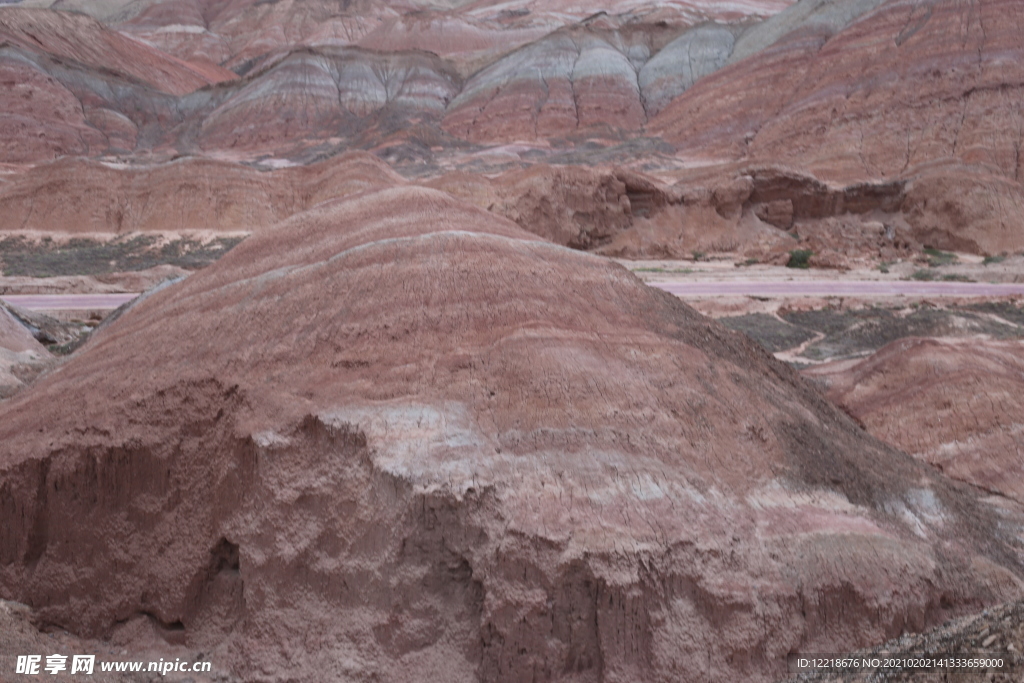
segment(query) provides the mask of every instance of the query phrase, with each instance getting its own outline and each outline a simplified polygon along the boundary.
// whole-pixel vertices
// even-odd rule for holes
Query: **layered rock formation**
[[[522,2],[410,2],[398,6],[373,0],[340,3],[328,0],[288,0],[268,3],[251,0],[235,0],[212,3],[195,0],[165,0],[141,2],[137,0],[115,12],[105,11],[102,16],[121,30],[140,37],[177,56],[190,59],[209,59],[236,68],[265,54],[299,47],[336,46],[360,46],[384,51],[425,50],[458,62],[467,75],[491,60],[565,26],[580,22],[596,13],[593,5],[563,0],[529,0]],[[686,26],[705,20],[731,21],[774,14],[791,4],[785,0],[760,0],[727,4],[671,0],[652,9],[649,3],[636,0],[619,0],[609,10],[632,19]],[[96,12],[85,3],[79,11]]]
[[[42,52],[97,70],[109,71],[168,93],[182,95],[212,83],[233,79],[236,74],[212,64],[189,64],[107,28],[97,21],[79,14],[14,8],[4,8],[0,13],[0,42],[26,50]]]
[[[922,3],[893,0],[889,2],[803,2],[771,20],[745,47],[741,39],[735,52],[752,56],[712,74],[669,105],[649,127],[676,143],[681,154],[786,165],[809,172],[826,181],[844,183],[898,179],[911,180],[914,190],[904,211],[907,221],[936,247],[992,254],[1024,248],[1020,148],[1023,123],[1024,50],[1019,39],[1024,13],[1019,3],[990,0],[968,4],[950,1]]]
[[[831,397],[865,425],[872,434],[931,464],[951,477],[1024,502],[1024,463],[1020,456],[1024,443],[1024,345],[1012,341],[913,338],[893,342],[870,357],[853,365],[826,366],[807,371],[813,376],[827,380]]]
[[[734,31],[723,25],[711,24],[697,27],[672,41],[644,64],[637,74],[645,110],[650,115],[656,115],[672,100],[687,90],[699,79],[722,67],[731,54],[735,43]]]
[[[315,165],[262,171],[248,166],[199,158],[187,158],[164,164],[144,166],[111,166],[100,162],[70,159],[37,166],[0,189],[0,231],[34,231],[52,233],[115,233],[146,232],[170,234],[184,232],[257,232],[322,201],[401,183],[401,178],[375,156],[353,152]]]
[[[574,32],[558,32],[524,48],[485,69],[471,78],[452,104],[444,122],[445,131],[476,141],[540,138],[570,133],[581,127],[605,126],[635,129],[647,123],[637,80],[636,66],[630,61],[629,52],[647,52],[644,44],[614,46],[602,36],[588,31]]]
[[[753,3],[743,9],[672,3],[655,11],[624,3],[615,16],[551,2],[520,7],[480,5],[449,9],[395,8],[373,1],[340,4],[321,0],[202,2],[195,0],[163,0],[88,7],[56,2],[52,8],[92,12],[108,22],[109,28],[80,13],[4,8],[12,69],[32,68],[33,73],[12,72],[11,83],[19,83],[35,104],[12,98],[0,102],[21,119],[20,138],[57,138],[6,152],[4,161],[22,163],[62,156],[154,151],[164,155],[198,152],[299,156],[310,147],[332,149],[343,143],[369,149],[386,144],[390,135],[423,126],[414,136],[421,147],[458,147],[448,135],[480,143],[581,135],[615,139],[636,136],[649,117],[702,76],[724,65],[743,26],[735,23],[754,13],[777,11],[782,2]],[[245,81],[195,92],[201,86],[234,80],[239,73]]]
[[[510,219],[526,230],[557,244],[583,249],[596,248],[606,244],[616,236],[631,227],[637,219],[665,209],[682,201],[681,194],[649,177],[620,168],[596,169],[574,166],[550,166],[538,164],[525,169],[506,173],[492,179],[460,173],[449,174],[426,182],[428,186],[443,190],[469,202]]]
[[[87,636],[148,623],[171,640],[198,647],[244,679],[521,680],[765,681],[781,674],[790,651],[846,651],[1020,593],[1022,513],[1007,502],[1000,506],[871,438],[790,370],[757,347],[605,260],[551,245],[508,222],[427,188],[397,187],[323,204],[245,242],[213,266],[145,299],[100,333],[70,361],[0,408],[0,537],[0,596],[36,607],[41,620]]]
[[[417,123],[439,121],[447,104],[459,90],[458,76],[435,56],[413,52],[379,54],[351,48],[335,50],[302,51],[291,54],[265,69],[243,86],[237,87],[202,119],[198,144],[207,149],[252,148],[273,151],[276,146],[288,150],[288,143],[305,139],[321,140],[349,138],[371,126],[380,137]]]
[[[6,143],[0,151],[0,161],[21,164],[42,162],[65,156],[92,156],[154,147],[173,139],[169,130],[182,120],[177,94],[189,92],[230,76],[230,72],[187,64],[146,45],[108,29],[88,17],[60,12],[0,7],[0,77],[6,85],[0,97],[0,127]]]
[[[720,68],[730,56],[739,28],[713,23],[682,31],[662,23],[639,23],[629,19],[597,16],[571,29],[559,30],[495,62],[473,75],[449,108],[443,127],[454,135],[479,142],[557,137],[594,129],[637,132],[672,99],[686,90],[699,78]]]

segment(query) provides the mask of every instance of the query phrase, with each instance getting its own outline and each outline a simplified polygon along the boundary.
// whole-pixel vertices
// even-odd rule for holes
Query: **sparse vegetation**
[[[955,254],[938,250],[930,247],[925,247],[924,252],[928,257],[928,262],[930,267],[936,267],[953,264],[958,262],[958,258]]]
[[[877,267],[880,272],[884,274],[887,274],[891,271],[889,270],[890,266],[894,265],[894,262],[884,261],[879,263]]]
[[[974,282],[976,281],[965,275],[956,273],[948,273],[940,275],[931,270],[926,270],[922,269],[916,271],[911,275],[911,279],[921,281],[945,281],[968,282]]]
[[[1002,262],[1006,259],[1006,255],[1004,253],[1003,255],[993,256],[986,256],[983,260],[983,265],[987,266],[993,264],[997,264]]]
[[[706,259],[706,253],[701,251],[692,251],[691,254],[694,261],[701,261]]]
[[[192,270],[196,270],[216,261],[240,242],[242,238],[218,238],[206,243],[185,237],[159,246],[157,236],[147,235],[122,236],[106,242],[79,238],[60,244],[47,237],[37,243],[22,236],[4,238],[0,243],[0,273],[7,276],[49,277],[71,275],[98,275],[115,272],[144,270],[162,264],[169,264]]]
[[[1024,339],[1024,313],[1011,304],[989,305],[976,304],[969,307],[938,308],[925,302],[910,302],[906,310],[879,307],[854,310],[841,310],[829,308],[807,311],[780,311],[778,315],[784,322],[803,330],[824,335],[822,339],[811,343],[800,355],[816,361],[830,360],[868,354],[897,339],[908,337],[960,337],[970,335],[984,334],[996,339]],[[724,317],[720,321],[735,329],[739,328],[767,346],[785,339],[773,330],[768,331],[746,323],[745,317],[736,319],[740,324],[728,322]],[[994,314],[1009,323],[993,321],[989,314]],[[787,330],[795,338],[797,330]]]
[[[810,267],[809,260],[813,254],[813,250],[807,250],[797,249],[789,252],[790,257],[785,267],[792,268],[807,269]]]
[[[744,315],[722,318],[721,321],[726,327],[746,334],[764,347],[768,352],[773,353],[796,347],[814,337],[817,333],[804,327],[797,326],[784,321],[773,315],[761,313],[753,313]]]

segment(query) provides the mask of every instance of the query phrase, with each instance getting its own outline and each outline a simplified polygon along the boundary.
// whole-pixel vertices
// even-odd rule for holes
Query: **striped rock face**
[[[600,128],[616,131],[638,131],[673,98],[684,92],[698,79],[724,65],[733,48],[736,29],[723,24],[705,25],[681,32],[631,31],[627,24],[607,20],[587,22],[582,28],[557,32],[514,53],[474,74],[449,107],[443,126],[449,133],[480,142],[558,137]]]
[[[246,241],[218,263],[136,304],[69,361],[0,407],[0,551],[0,595],[35,606],[43,620],[83,636],[163,632],[243,678],[518,681],[526,670],[543,680],[770,681],[785,675],[787,653],[844,650],[917,629],[1020,593],[1022,513],[1013,503],[995,503],[873,439],[790,370],[754,345],[608,261],[550,244],[493,215],[435,191],[406,185],[322,204]]]
[[[367,126],[366,117],[389,113],[417,120],[439,120],[447,103],[457,93],[457,77],[438,59],[422,53],[380,55],[356,49],[341,48],[337,50],[293,53],[229,95],[221,104],[206,115],[201,124],[200,145],[210,149],[254,147],[264,149],[302,139],[321,139],[349,136]]]
[[[39,51],[95,68],[105,69],[144,83],[157,90],[176,95],[186,94],[206,85],[235,77],[232,72],[217,66],[189,64],[104,26],[97,21],[77,14],[14,8],[5,8],[0,14],[0,39],[9,45],[29,50]]]
[[[22,141],[0,151],[0,162],[29,163],[67,156],[218,154],[245,161],[265,155],[314,157],[342,145],[364,149],[402,148],[397,157],[419,159],[429,150],[466,149],[465,141],[491,143],[525,140],[562,143],[569,137],[621,139],[640,135],[649,118],[701,77],[724,64],[750,21],[779,11],[789,2],[773,0],[739,3],[667,2],[653,10],[645,3],[621,1],[608,14],[576,2],[481,3],[398,7],[372,0],[339,3],[335,0],[147,0],[98,2],[23,0],[0,17],[11,81],[39,96],[34,104],[0,96],[0,113],[10,109],[6,129]]]
[[[1019,180],[1022,164],[1019,153],[1024,81],[1024,50],[1017,30],[1024,24],[1024,11],[1018,2],[986,0],[969,7],[956,2],[913,3],[900,1],[859,3],[862,14],[843,17],[845,24],[830,20],[836,17],[801,16],[801,22],[782,24],[791,31],[770,47],[715,73],[667,107],[651,127],[677,143],[685,152],[708,156],[719,155],[800,166],[827,180],[842,181],[903,177],[926,165],[949,161]],[[767,23],[784,21],[801,8],[796,6]]]
[[[745,33],[737,42],[733,58],[746,57],[708,76],[666,106],[647,128],[673,142],[682,157],[758,166],[770,164],[799,169],[834,185],[907,179],[907,197],[899,211],[919,240],[932,246],[992,255],[1024,249],[1021,134],[1024,129],[1024,49],[1019,38],[1024,12],[1020,3],[990,0],[968,5],[950,1],[924,3],[868,0],[842,3],[802,2]]]

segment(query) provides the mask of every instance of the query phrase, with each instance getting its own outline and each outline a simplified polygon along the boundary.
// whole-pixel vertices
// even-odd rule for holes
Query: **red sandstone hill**
[[[645,134],[661,134],[676,146],[675,158],[662,154],[648,166],[676,165],[674,195],[685,198],[615,222],[586,228],[595,238],[575,239],[580,208],[595,203],[590,181],[550,188],[545,197],[535,181],[527,190],[546,215],[535,232],[617,256],[678,257],[697,251],[732,250],[767,261],[794,247],[814,250],[818,263],[840,264],[852,256],[874,259],[905,255],[924,245],[988,255],[1024,250],[1024,195],[1017,167],[1021,49],[1015,38],[1017,5],[984,0],[977,11],[942,1],[920,15],[900,1],[801,2],[763,23],[689,23],[681,9],[668,20],[624,4],[622,13],[586,17],[580,24],[566,7],[531,5],[526,13],[478,5],[422,12],[357,2],[343,9],[329,3],[204,3],[192,1],[105,5],[102,13],[112,26],[162,31],[179,19],[199,32],[269,30],[288,17],[273,41],[246,43],[253,56],[233,66],[246,76],[178,97],[155,89],[127,71],[123,57],[103,59],[103,41],[116,33],[83,16],[6,8],[11,17],[42,17],[41,47],[25,35],[0,48],[0,76],[12,86],[0,95],[0,130],[9,142],[0,154],[6,162],[33,163],[58,157],[114,155],[166,159],[182,153],[252,160],[275,156],[306,162],[352,147],[371,150],[427,182],[447,168],[477,168],[467,157],[485,146],[526,139],[535,147],[512,158],[517,166],[561,156],[575,163],[595,163],[591,151]],[[312,24],[358,17],[380,18],[378,28],[345,38],[312,40]],[[518,196],[493,204],[499,212],[526,224]],[[409,26],[451,28],[450,45],[437,33],[429,41]],[[601,164],[641,163],[608,151]],[[601,216],[622,210],[618,203],[596,209]],[[482,34],[462,31],[468,23],[488,29]],[[474,59],[484,66],[464,79]],[[705,7],[698,16],[726,18]],[[964,26],[963,41],[948,40]],[[534,30],[556,29],[534,40]]]
[[[816,3],[803,2],[769,21],[780,25],[765,41],[784,33],[774,44],[705,78],[673,102],[652,121],[649,130],[674,142],[682,155],[786,166],[834,183],[906,180],[908,192],[900,212],[920,240],[938,247],[993,254],[1024,249],[1024,189],[1021,185],[1021,140],[1024,81],[1023,5],[1006,0],[916,2],[893,0],[883,3],[835,2],[830,6],[848,11],[842,21],[827,21],[805,11]]]
[[[0,535],[0,597],[29,603],[44,621],[82,635],[141,633],[146,627],[199,650],[246,680],[331,679],[514,681],[526,674],[540,680],[767,681],[783,673],[788,652],[846,651],[1020,594],[1022,511],[993,501],[869,437],[782,362],[608,261],[546,243],[505,220],[434,191],[406,185],[320,205],[242,243],[216,264],[139,302],[59,368],[0,407]]]
[[[829,396],[864,423],[870,433],[937,467],[950,476],[1024,503],[1024,418],[1024,346],[1018,342],[971,339],[906,339],[895,342],[856,364],[828,365],[806,371],[829,382]]]
[[[255,74],[243,84],[224,89],[215,106],[204,113],[199,123],[198,144],[206,150],[249,149],[286,152],[297,142],[349,139],[369,128],[378,128],[383,135],[417,123],[439,121],[447,104],[458,91],[459,79],[448,65],[432,55],[416,52],[381,54],[353,48],[322,49],[315,51],[300,51],[289,54]]]
[[[486,3],[448,9],[386,6],[373,0],[341,4],[319,0],[276,2],[209,2],[170,0],[158,2],[106,3],[93,9],[64,1],[53,8],[93,11],[110,23],[108,28],[85,15],[39,9],[5,8],[8,44],[0,54],[0,65],[22,92],[0,98],[0,113],[9,110],[11,136],[20,142],[4,152],[2,161],[24,163],[62,156],[152,152],[261,154],[301,156],[309,148],[332,149],[343,143],[371,150],[402,131],[425,127],[413,137],[424,148],[464,146],[443,131],[470,140],[563,136],[593,129],[600,136],[636,135],[649,117],[701,76],[723,64],[741,27],[723,23],[693,28],[706,19],[735,23],[755,13],[777,11],[782,2],[754,2],[724,10],[715,4],[675,3],[654,11],[624,2],[615,17],[553,2],[499,9]],[[196,91],[199,86],[236,79],[225,66],[246,77],[242,82]]]
[[[104,26],[95,20],[80,14],[16,8],[2,8],[0,12],[0,42],[28,50],[42,52],[98,70],[112,72],[144,83],[154,88],[171,94],[182,95],[209,84],[234,78],[236,74],[211,64],[197,65],[180,60]]]

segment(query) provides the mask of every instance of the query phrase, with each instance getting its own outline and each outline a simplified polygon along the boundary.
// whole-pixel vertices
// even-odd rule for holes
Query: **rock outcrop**
[[[216,264],[137,303],[61,367],[0,407],[0,543],[0,597],[29,603],[43,621],[87,637],[148,625],[171,640],[200,648],[244,679],[521,680],[769,681],[783,673],[788,652],[844,651],[1020,594],[1022,511],[1004,501],[1000,506],[868,436],[796,374],[754,345],[606,260],[552,245],[491,214],[425,188],[397,187],[320,205],[242,243]]]
[[[430,184],[512,220],[524,229],[557,244],[579,249],[594,249],[606,244],[617,235],[632,226],[636,220],[661,211],[681,201],[681,197],[670,188],[649,177],[620,168],[596,169],[574,166],[550,166],[539,164],[522,170],[509,172],[488,181],[485,191],[479,192],[476,186],[458,175],[453,179],[443,177]]]

